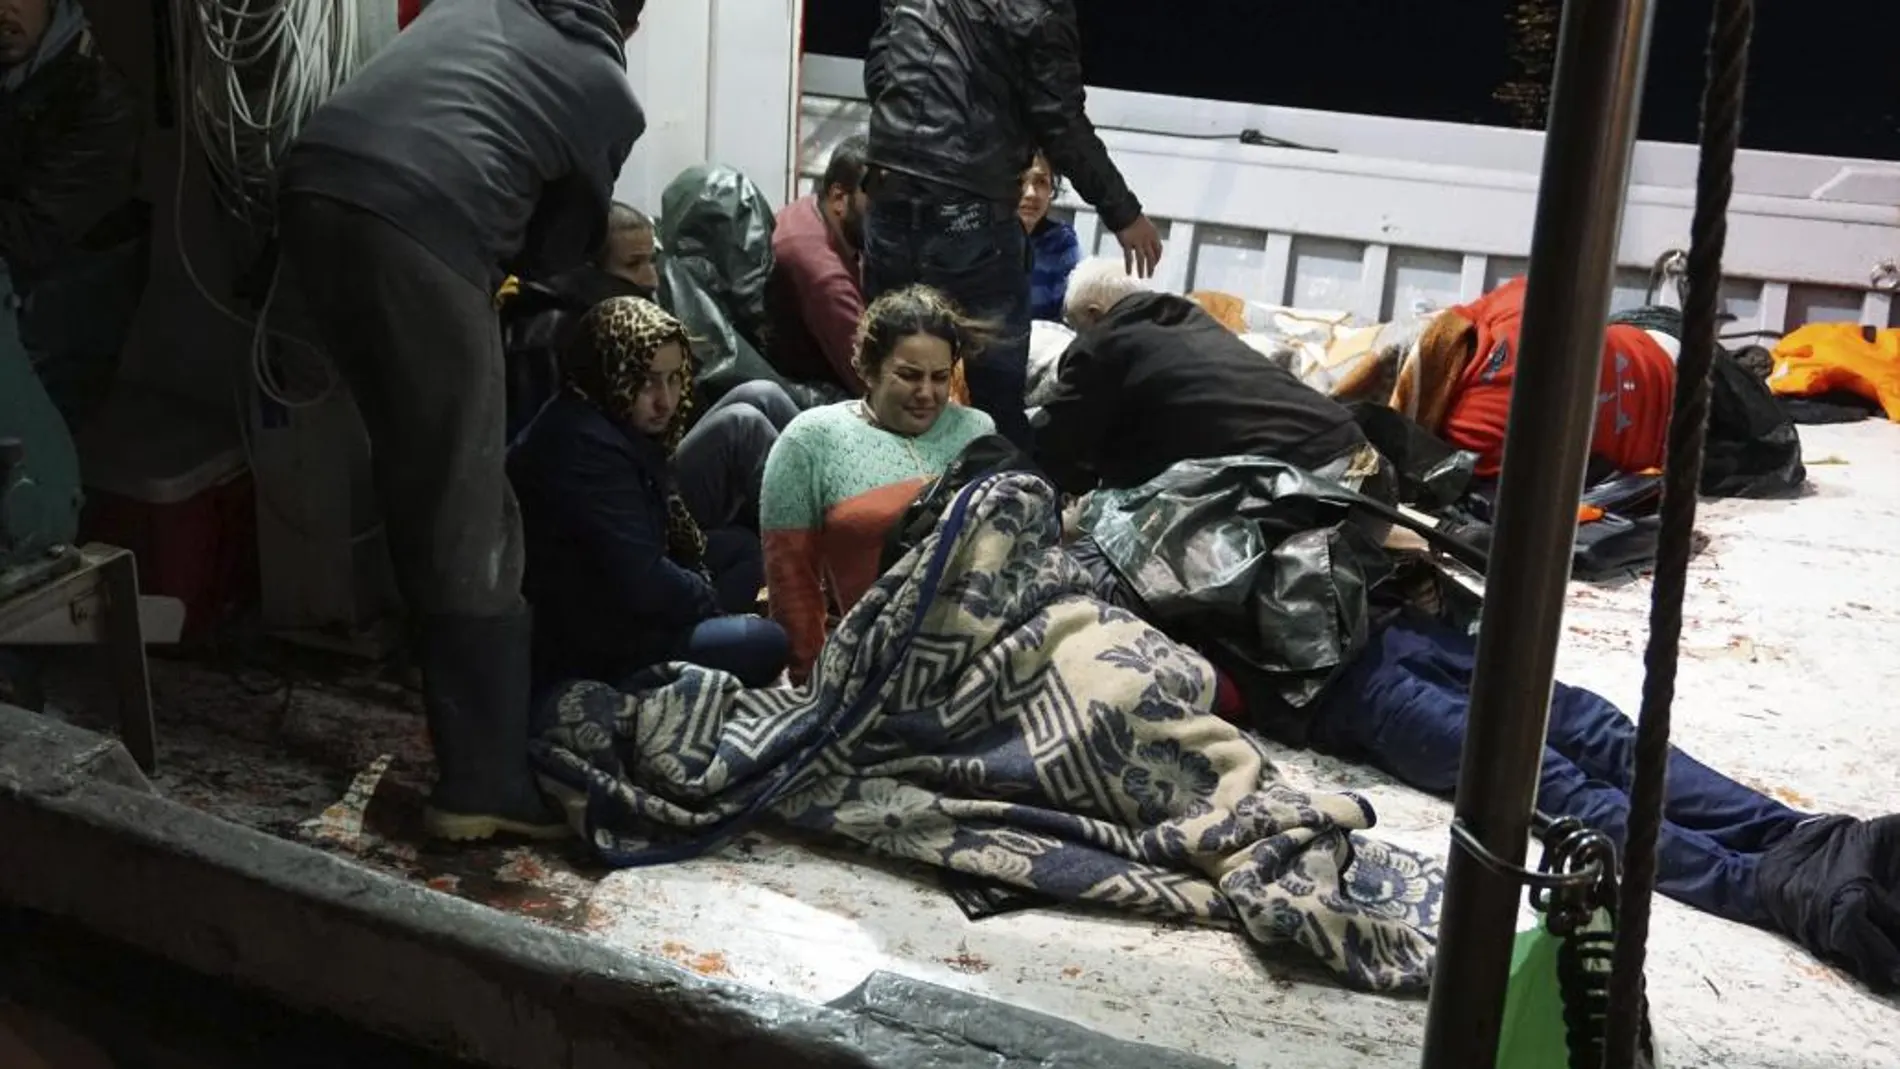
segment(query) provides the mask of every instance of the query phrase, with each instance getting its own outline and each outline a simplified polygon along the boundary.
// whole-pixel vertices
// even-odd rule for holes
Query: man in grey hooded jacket
[[[301,132],[279,175],[281,254],[321,342],[351,388],[369,434],[392,562],[414,629],[439,777],[426,816],[431,835],[454,840],[485,839],[501,832],[543,837],[565,834],[565,825],[538,792],[528,764],[530,619],[521,595],[521,522],[503,469],[506,395],[503,345],[493,297],[506,274],[548,278],[588,260],[602,244],[615,180],[645,122],[626,77],[624,47],[637,25],[645,0],[437,0],[315,113]]]

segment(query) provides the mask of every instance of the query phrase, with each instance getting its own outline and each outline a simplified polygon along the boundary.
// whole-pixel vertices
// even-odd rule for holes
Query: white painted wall
[[[1167,288],[1218,288],[1267,302],[1350,311],[1368,320],[1406,315],[1419,301],[1441,306],[1474,296],[1525,268],[1542,162],[1543,134],[1533,132],[1089,90],[1089,109],[1111,153],[1169,242],[1159,281]],[[1744,151],[1737,162],[1727,253],[1727,307],[1741,330],[1779,331],[1815,318],[1856,320],[1883,325],[1897,318],[1892,296],[1871,286],[1882,261],[1900,257],[1900,163]],[[1694,199],[1695,146],[1642,142],[1637,145],[1618,256],[1616,306],[1643,304],[1653,263],[1666,251],[1687,246]],[[865,122],[859,61],[807,56],[800,143],[802,176],[820,174],[832,147]],[[1071,194],[1059,206],[1074,219],[1086,248],[1113,248],[1092,212]],[[1241,145],[1237,134],[1248,129],[1329,152]]]
[[[628,45],[629,77],[648,116],[648,131],[633,151],[616,187],[617,198],[646,210],[657,211],[665,184],[687,167],[710,161],[733,166],[749,176],[778,207],[791,198],[798,164],[793,149],[799,105],[799,48],[804,0],[662,0],[648,4],[640,30]]]

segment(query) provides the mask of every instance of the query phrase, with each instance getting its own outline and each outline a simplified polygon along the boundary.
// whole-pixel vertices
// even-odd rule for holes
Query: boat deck
[[[569,852],[515,846],[453,852],[416,845],[427,752],[414,699],[386,680],[337,678],[337,672],[228,672],[198,663],[154,661],[163,793],[227,819],[324,848],[450,893],[592,935],[619,948],[669,959],[697,974],[825,1002],[841,997],[878,969],[985,995],[1126,1038],[1248,1067],[1397,1069],[1417,1065],[1425,1003],[1350,993],[1288,953],[1262,953],[1229,931],[1180,928],[1095,914],[1043,909],[968,922],[930,873],[907,872],[820,848],[754,834],[701,862],[608,874]],[[1699,526],[1710,541],[1693,566],[1676,714],[1676,740],[1707,763],[1802,808],[1870,816],[1900,810],[1900,725],[1890,699],[1900,688],[1892,637],[1900,632],[1900,571],[1888,564],[1900,534],[1900,426],[1874,422],[1803,429],[1813,493],[1795,502],[1705,502]],[[1676,1067],[1868,1069],[1900,1065],[1900,1004],[1874,997],[1783,940],[1661,902],[1652,929],[1649,986],[1664,1063]],[[1621,584],[1574,587],[1559,674],[1635,710],[1650,584],[1634,576]],[[1364,769],[1289,750],[1278,755],[1293,779],[1365,792],[1381,816],[1377,836],[1443,855],[1450,807]],[[63,708],[92,708],[82,682],[57,689]]]

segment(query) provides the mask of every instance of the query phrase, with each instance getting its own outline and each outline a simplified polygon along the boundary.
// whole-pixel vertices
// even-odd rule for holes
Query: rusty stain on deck
[[[971,953],[966,946],[960,948],[954,956],[943,959],[943,963],[958,972],[968,975],[975,975],[988,972],[993,966],[990,962]]]
[[[662,944],[660,951],[663,956],[703,976],[714,977],[728,977],[732,975],[724,954],[717,951],[700,953],[680,943],[667,942]]]

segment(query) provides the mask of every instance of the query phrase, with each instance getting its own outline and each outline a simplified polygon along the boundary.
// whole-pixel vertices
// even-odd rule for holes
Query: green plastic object
[[[1515,942],[1496,1068],[1501,1069],[1569,1069],[1569,1056],[1558,967],[1558,953],[1563,941],[1541,926],[1519,933]]]
[[[50,552],[77,539],[82,498],[80,466],[74,436],[41,382],[19,332],[17,303],[8,270],[0,261],[0,442],[9,442],[5,453],[18,459],[0,474],[0,571],[44,559]]]

